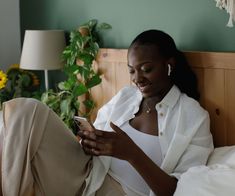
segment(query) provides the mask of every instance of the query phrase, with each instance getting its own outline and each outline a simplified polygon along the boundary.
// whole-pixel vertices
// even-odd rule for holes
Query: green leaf
[[[88,22],[87,24],[91,30],[96,26],[98,21],[95,19],[93,19],[89,21]]]
[[[54,112],[59,113],[59,109],[60,101],[57,99],[53,99],[55,100],[52,100],[47,104]]]
[[[89,36],[83,36],[81,37],[82,41],[82,45],[81,50],[85,49],[84,48],[91,39],[91,37]]]
[[[78,83],[78,81],[77,76],[75,75],[71,75],[68,79],[67,81],[71,88],[74,88],[72,87]]]
[[[31,79],[29,76],[30,75],[22,74],[24,75],[19,75],[19,78],[18,83],[21,87],[22,86],[26,87],[30,85]]]
[[[95,59],[97,55],[99,50],[99,46],[97,42],[94,42],[90,45],[89,52],[93,57],[93,59]]]
[[[76,97],[86,93],[87,91],[88,93],[88,90],[86,86],[84,84],[80,83],[80,84],[74,87],[73,91],[73,95]]]
[[[43,93],[42,98],[41,97],[42,102],[48,105],[51,109],[57,113],[60,111],[58,111],[59,107],[60,99],[59,97],[55,95],[50,93],[51,92],[45,92],[47,93]]]
[[[75,99],[77,100],[73,101],[74,106],[78,112],[80,107],[80,102],[77,98]]]
[[[61,101],[60,105],[60,109],[62,114],[69,114],[69,113],[71,109],[71,101],[72,101],[71,97],[67,97],[67,98]]]
[[[89,51],[88,53],[84,53],[79,55],[79,59],[83,60],[84,64],[88,65],[92,64],[93,60],[94,60],[94,56],[90,54],[89,55]]]
[[[90,80],[88,80],[86,84],[87,88],[91,88],[101,83],[102,80],[101,79],[99,75],[98,74],[94,75]]]
[[[111,29],[112,27],[110,24],[106,23],[102,23],[98,25],[97,28],[99,30],[107,29]]]
[[[90,100],[87,100],[83,101],[83,104],[87,107],[85,108],[92,109],[96,106],[95,105],[94,101],[89,99]]]
[[[41,97],[41,101],[46,104],[46,103],[48,99],[48,95],[49,91],[48,93],[47,91],[43,93]]]
[[[79,66],[80,75],[86,80],[89,78],[90,74],[90,69],[89,65],[85,65],[83,66]]]
[[[74,64],[68,64],[70,65],[67,65],[64,67],[64,71],[68,74],[72,74],[78,70],[78,68],[79,70],[78,65]]]
[[[70,84],[66,81],[62,82],[61,81],[58,85],[58,88],[61,90],[70,90],[71,88]]]

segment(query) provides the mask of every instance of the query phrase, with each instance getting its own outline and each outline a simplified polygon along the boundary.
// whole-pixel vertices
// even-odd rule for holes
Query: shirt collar
[[[166,105],[170,107],[174,107],[174,106],[178,100],[180,96],[181,92],[177,86],[175,85],[173,85],[169,92],[168,92],[162,100],[162,101],[157,104],[156,105],[156,106],[160,104],[162,104]]]
[[[162,104],[166,105],[170,107],[174,107],[174,106],[178,100],[180,96],[181,92],[177,86],[175,85],[172,86],[172,87],[162,100],[162,101],[156,104],[157,107],[158,105]],[[137,91],[136,102],[134,103],[140,104],[141,101],[143,97],[142,94],[136,86]]]

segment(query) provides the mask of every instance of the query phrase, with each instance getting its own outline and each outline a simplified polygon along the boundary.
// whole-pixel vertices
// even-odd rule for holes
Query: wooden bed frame
[[[214,140],[215,147],[230,145],[235,145],[235,71],[235,53],[203,52],[192,51],[192,52],[186,51],[188,52],[184,52],[190,64],[197,75],[199,84],[199,89],[201,96],[200,101],[201,105],[209,111],[211,122],[211,130]],[[124,86],[131,83],[127,66],[127,49],[101,49],[98,55],[97,61],[95,65],[99,72],[102,73],[102,83],[93,89],[92,92],[93,97],[97,104],[97,108],[92,118],[93,120],[98,109],[104,104]]]

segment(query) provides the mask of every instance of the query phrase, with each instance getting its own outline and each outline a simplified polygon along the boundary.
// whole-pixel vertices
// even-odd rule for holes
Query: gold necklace
[[[146,101],[145,104],[147,108],[146,113],[149,114],[151,113],[151,109],[148,105]]]

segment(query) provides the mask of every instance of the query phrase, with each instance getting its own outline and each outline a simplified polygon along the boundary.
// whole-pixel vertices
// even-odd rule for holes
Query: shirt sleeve
[[[119,91],[112,99],[100,108],[97,114],[96,120],[95,120],[94,124],[93,124],[96,129],[104,130],[107,125],[107,123],[109,123],[114,109],[116,107],[114,107],[119,99],[121,95],[121,91]],[[107,131],[106,129],[105,131]],[[109,125],[108,126],[109,128]]]
[[[201,122],[198,127],[196,132],[192,138],[188,146],[180,158],[173,172],[171,175],[176,177],[178,179],[180,178],[181,174],[185,172],[191,167],[201,165],[205,165],[207,161],[210,154],[213,150],[214,149],[212,136],[210,132],[210,122],[208,113],[206,112]]]
[[[102,107],[98,111],[96,119],[94,123],[95,128],[106,131],[112,130],[111,129],[109,125],[110,121],[116,121],[126,115],[130,115],[131,112],[126,108],[127,104],[129,108],[129,105],[130,101],[132,104],[133,100],[131,99],[136,93],[136,88],[133,86],[125,86],[107,103]],[[135,96],[136,100],[138,99]]]

